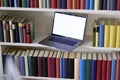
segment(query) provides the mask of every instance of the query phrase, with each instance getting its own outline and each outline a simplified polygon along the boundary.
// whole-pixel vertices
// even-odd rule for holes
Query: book
[[[50,0],[46,0],[45,3],[45,8],[51,8],[51,4]]]
[[[33,76],[38,76],[38,62],[37,58],[39,53],[39,50],[35,50],[32,58],[32,63],[30,64],[33,64]]]
[[[107,1],[109,0],[103,0],[103,10],[107,10]]]
[[[57,0],[57,8],[60,9],[61,7],[61,0]]]
[[[81,0],[76,0],[76,9],[80,9],[81,6],[79,5],[81,4],[80,1]]]
[[[110,0],[107,0],[107,10],[110,10]]]
[[[80,80],[86,80],[86,65],[87,53],[83,52],[82,53],[80,63]]]
[[[30,23],[29,22],[25,24],[26,30],[26,43],[31,43],[32,41],[32,36]]]
[[[0,3],[1,3],[1,7],[4,7],[4,0],[1,0]]]
[[[118,51],[116,54],[117,59],[116,66],[116,80],[120,80],[119,79],[120,71],[119,73],[120,69],[120,56]]]
[[[116,47],[116,39],[117,27],[115,24],[115,21],[113,21],[113,24],[111,21],[110,28],[110,37],[109,41],[110,39],[109,43],[109,47],[112,48]]]
[[[61,7],[62,9],[66,9],[67,7],[67,0],[61,0]]]
[[[120,48],[120,25],[118,21],[117,25],[117,29],[116,40],[116,48]]]
[[[72,9],[73,1],[74,0],[67,0],[67,9]]]
[[[61,52],[60,61],[60,78],[63,78],[63,52]]]
[[[16,66],[19,72],[20,75],[20,69],[19,58],[20,54],[21,56],[22,50],[23,49],[18,49],[14,57],[15,63]],[[27,65],[27,64],[26,63],[26,65]]]
[[[73,0],[72,5],[72,9],[77,9],[77,1],[79,0]],[[79,2],[78,3],[79,5]]]
[[[92,55],[93,54],[89,53],[87,55],[86,68],[86,80],[91,80],[91,76],[92,66]]]
[[[26,75],[25,68],[25,60],[24,55],[25,57],[26,50],[22,50],[22,52],[20,56],[19,57],[19,61],[20,71],[20,75],[25,76]]]
[[[42,0],[39,0],[39,8],[42,8]]]
[[[94,4],[95,0],[90,0],[90,10],[94,10]]]
[[[105,24],[104,26],[105,22],[104,20],[100,20],[99,31],[99,47],[104,47],[104,30]]]
[[[65,51],[67,52],[64,52],[63,57],[63,66],[62,64],[63,68],[63,78],[68,78],[68,60],[69,52]]]
[[[42,57],[43,59],[44,50],[40,50],[40,51],[37,58],[38,58],[38,76],[43,76],[43,61]]]
[[[39,8],[39,0],[34,0],[34,8]]]
[[[80,74],[80,62],[81,56],[81,52],[77,52],[76,55],[75,59],[74,60],[74,78],[75,80],[79,80],[80,79],[80,75],[77,74]]]
[[[30,8],[30,0],[26,0],[26,4],[27,6],[25,7]]]
[[[117,10],[117,5],[116,7],[117,3],[117,0],[110,0],[110,4],[109,2],[110,6],[109,9],[112,10]]]
[[[94,25],[96,26],[95,31],[95,47],[98,47],[99,45],[99,25],[98,24]]]
[[[117,0],[117,10],[120,10],[120,0]]]
[[[92,45],[95,46],[96,45],[95,40],[96,42],[96,30],[97,24],[96,26],[97,20],[93,22],[93,40]]]
[[[29,74],[28,72],[29,76],[33,76],[33,72],[34,74],[33,69],[33,64],[30,63],[32,63],[32,59],[34,52],[35,51],[31,49],[28,56],[27,55],[28,63],[28,70]]]
[[[103,0],[99,0],[99,10],[103,10],[103,6],[104,6]]]
[[[74,67],[75,69],[74,64],[75,53],[74,52],[70,52],[69,54],[68,61],[68,78],[73,79],[74,79]]]
[[[107,68],[107,59],[108,61],[107,56],[108,52],[107,54],[105,53],[102,54],[103,59],[102,64],[102,80],[106,80]]]
[[[35,7],[34,3],[35,5],[34,0],[30,0],[30,8],[34,8]]]
[[[47,8],[45,7],[46,5],[46,0],[42,0],[42,8]]]
[[[97,65],[97,69],[96,80],[102,80],[102,59],[103,61],[102,57],[102,53],[98,53],[97,57],[98,55]]]
[[[116,80],[116,70],[117,58],[116,52],[112,52],[112,58],[111,71],[111,80]]]
[[[107,56],[108,60],[107,58],[107,71],[106,76],[106,80],[111,80],[111,68],[112,58],[111,54],[108,53]]]
[[[110,35],[110,20],[105,23],[104,32],[104,47],[109,47],[109,43]]]
[[[85,3],[85,9],[90,9],[90,0],[86,0]]]
[[[100,0],[95,0],[94,5],[94,10],[99,10],[99,6]]]
[[[97,68],[97,53],[92,53],[92,65],[91,76],[91,80],[96,80]]]
[[[85,2],[86,4],[85,0],[80,0],[80,9],[85,9]]]
[[[44,53],[43,58],[43,77],[48,77],[48,67],[47,60],[48,62],[47,58],[49,54],[49,51],[46,50]]]
[[[56,7],[57,9],[57,0],[51,0],[51,8],[55,9]]]
[[[22,6],[23,7],[27,7],[27,0],[21,0]]]
[[[9,7],[9,0],[4,0],[4,7]]]
[[[60,78],[60,61],[61,51],[57,51],[56,62],[56,78]]]
[[[54,51],[52,59],[52,77],[56,77],[56,61],[57,51]]]
[[[14,7],[18,7],[17,4],[17,0],[14,0]]]
[[[52,70],[53,72],[52,68],[53,70],[52,65],[52,61],[53,55],[53,51],[50,51],[48,56],[47,63],[48,67],[47,65],[48,71],[48,77],[52,77]]]

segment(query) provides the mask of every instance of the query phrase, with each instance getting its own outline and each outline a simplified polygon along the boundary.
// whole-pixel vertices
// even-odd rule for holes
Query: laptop
[[[55,12],[54,14],[54,18],[53,23],[51,35],[39,42],[39,44],[41,44],[53,47],[64,50],[69,51],[71,51],[78,46],[83,43],[85,31],[86,24],[87,20],[87,16],[85,15],[78,15],[67,13],[59,12]]]

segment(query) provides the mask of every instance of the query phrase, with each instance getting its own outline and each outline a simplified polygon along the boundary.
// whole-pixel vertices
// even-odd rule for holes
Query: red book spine
[[[73,4],[72,0],[67,0],[67,9],[72,9],[72,2]]]
[[[60,9],[61,7],[61,0],[57,0],[57,8]]]
[[[52,57],[48,57],[47,61],[48,59],[47,63],[48,61],[48,77],[52,77]]]
[[[102,80],[106,80],[107,67],[107,60],[103,60],[102,63]]]
[[[30,30],[30,24],[26,24],[26,43],[31,43],[32,41],[31,34],[31,30],[30,32],[31,28]]]
[[[34,0],[30,0],[30,7],[33,8],[35,7],[34,2]]]
[[[56,78],[60,78],[60,58],[56,58]]]
[[[98,60],[97,63],[97,73],[96,80],[102,80],[102,60]]]
[[[77,0],[73,0],[72,5],[72,9],[77,9]]]
[[[43,61],[42,57],[38,57],[37,60],[38,58],[38,76],[43,76],[43,65],[42,67],[43,64],[42,59]]]
[[[39,0],[34,0],[34,8],[39,8]]]
[[[80,7],[81,5],[80,9],[85,9],[85,0],[80,0]]]
[[[4,7],[4,0],[1,0],[0,3],[1,3],[1,7]]]
[[[80,9],[80,0],[76,0],[76,5],[77,9]]]
[[[51,8],[57,8],[57,0],[51,0]]]
[[[117,10],[120,10],[120,0],[117,0]]]
[[[119,76],[120,72],[119,73],[120,69],[120,59],[118,57],[116,67],[116,80],[119,80]]]
[[[111,60],[108,60],[107,63],[107,69],[106,80],[111,80]]]

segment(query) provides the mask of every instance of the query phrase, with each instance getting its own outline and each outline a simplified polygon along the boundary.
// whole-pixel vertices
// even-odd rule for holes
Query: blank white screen
[[[53,27],[53,34],[59,35],[63,36],[77,39],[82,40],[83,40],[85,27],[86,22],[86,18],[84,17],[77,16],[65,14],[59,13],[55,13],[55,15]]]

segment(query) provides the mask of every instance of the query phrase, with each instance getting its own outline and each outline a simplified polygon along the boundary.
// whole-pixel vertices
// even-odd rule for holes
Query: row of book
[[[99,19],[95,21],[94,20],[93,29],[93,46],[98,47],[105,47],[116,48],[120,48],[120,21],[116,19],[111,19],[107,18],[109,19],[105,18],[106,19],[102,18],[104,19]]]
[[[14,61],[15,65],[16,64],[19,71],[22,76],[34,76],[47,77],[62,78],[66,78],[78,80],[119,80],[120,70],[120,52],[83,52],[75,52],[57,51],[50,50],[30,49],[20,49],[10,48],[12,49],[6,48],[2,53],[3,69],[5,66],[5,60],[7,57],[11,57]]]
[[[1,15],[0,18],[0,42],[9,42],[14,43],[12,42],[19,43],[31,43],[34,38],[34,28],[33,21],[34,20],[23,17],[15,16],[4,15]]]
[[[83,9],[98,10],[120,10],[120,0],[1,0],[1,6],[4,7],[21,7],[36,8],[57,8],[61,9],[59,8],[64,9]]]

